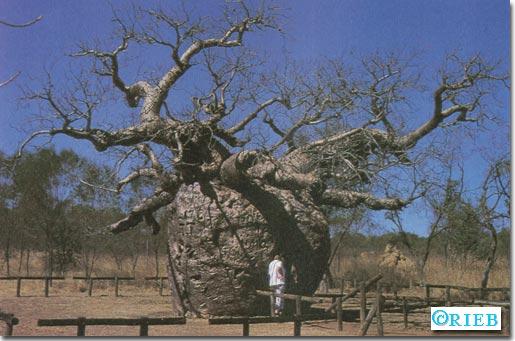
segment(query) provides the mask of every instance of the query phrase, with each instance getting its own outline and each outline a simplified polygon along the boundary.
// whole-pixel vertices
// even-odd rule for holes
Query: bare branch
[[[117,189],[109,188],[104,186],[92,184],[83,179],[79,179],[79,181],[83,184],[92,188],[98,189],[114,193],[119,193],[119,190]]]
[[[2,87],[10,83],[16,79],[21,73],[19,70],[18,72],[17,72],[8,79],[2,82],[0,82],[0,87]]]
[[[171,203],[175,199],[175,194],[179,188],[179,184],[177,182],[175,188],[170,188],[166,191],[159,190],[151,197],[145,199],[132,209],[125,218],[111,225],[110,228],[111,232],[118,233],[126,231],[135,227],[147,217],[159,209]]]
[[[93,49],[81,48],[81,51],[71,55],[75,57],[87,56],[91,56],[96,58],[101,61],[105,69],[95,71],[98,75],[111,77],[114,86],[125,94],[127,102],[130,107],[138,107],[139,99],[148,95],[151,91],[151,87],[147,82],[139,81],[129,86],[127,86],[120,76],[119,69],[118,55],[127,50],[129,41],[134,38],[134,33],[130,31],[126,31],[119,46],[110,52],[100,51]]]
[[[158,91],[158,95],[156,99],[156,102],[159,106],[167,96],[169,90],[175,83],[191,66],[191,59],[203,50],[215,47],[223,47],[227,48],[241,46],[243,39],[244,33],[249,30],[252,26],[258,26],[265,23],[262,15],[259,14],[253,17],[248,17],[233,25],[219,38],[215,38],[198,40],[191,44],[176,62],[178,63],[166,73],[161,79],[157,87]]]
[[[281,103],[283,100],[279,98],[273,98],[264,102],[258,106],[255,110],[234,126],[226,130],[230,134],[234,134],[244,129],[246,125],[256,118],[259,113],[271,105],[277,102]]]
[[[446,119],[459,112],[456,122],[463,121],[476,121],[480,118],[472,118],[467,115],[473,114],[480,106],[482,99],[487,93],[478,86],[482,83],[499,81],[505,83],[510,77],[506,75],[494,75],[495,66],[489,65],[478,56],[476,56],[464,62],[454,55],[448,58],[462,69],[460,77],[450,81],[451,75],[444,72],[442,76],[442,83],[434,93],[433,97],[434,101],[434,109],[433,116],[426,122],[413,131],[407,134],[399,139],[399,144],[409,148],[413,147],[417,142],[441,124]],[[448,108],[443,107],[448,103],[452,104]]]
[[[22,28],[30,26],[38,22],[38,21],[42,20],[43,16],[39,16],[34,19],[28,22],[19,24],[9,22],[2,20],[0,20],[0,24],[3,25],[14,28]]]
[[[329,189],[324,192],[322,196],[322,203],[325,204],[343,208],[351,208],[359,205],[363,205],[373,210],[397,210],[406,206],[409,202],[403,200],[398,198],[377,198],[369,193],[365,193],[342,190],[335,190]]]
[[[159,178],[159,175],[155,169],[151,168],[141,168],[143,169],[139,169],[132,172],[123,179],[119,181],[116,187],[116,191],[119,192],[121,191],[123,187],[137,179],[141,177],[158,178]]]

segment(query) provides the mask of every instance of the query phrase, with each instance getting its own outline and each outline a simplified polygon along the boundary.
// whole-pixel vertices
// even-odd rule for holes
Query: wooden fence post
[[[405,297],[403,297],[402,300],[403,317],[404,323],[404,327],[405,329],[408,328],[408,310],[407,301]]]
[[[86,321],[85,317],[79,317],[77,320],[77,336],[85,336]]]
[[[163,279],[161,276],[159,284],[159,295],[162,296],[163,294]]]
[[[344,289],[344,282],[345,284],[344,279],[342,276],[341,280],[340,293],[341,294],[343,295]]]
[[[301,336],[301,328],[302,322],[301,317],[297,317],[297,315],[294,319],[294,336]]]
[[[363,280],[360,285],[360,324],[362,327],[366,318],[366,305],[367,301],[366,296],[366,290],[365,283]]]
[[[6,325],[5,334],[4,336],[12,336],[13,334],[13,326],[18,322],[16,318],[12,315],[10,316],[12,317],[4,321]]]
[[[141,317],[140,320],[140,336],[148,336],[148,318],[146,317]]]
[[[275,297],[274,293],[271,293],[270,296],[270,316],[273,317],[275,316]]]
[[[501,326],[504,331],[506,335],[510,335],[510,309],[508,308],[503,308],[502,311],[502,326]]]
[[[382,304],[381,299],[382,301],[381,292],[382,294],[381,283],[377,281],[376,290],[376,303],[377,307],[376,316],[377,332],[379,336],[383,336],[384,334],[383,327],[383,323],[381,314],[382,308]]]
[[[301,296],[299,295],[298,294],[295,298],[295,313],[297,316],[301,316],[302,303],[301,302]]]
[[[343,324],[342,317],[343,313],[342,308],[342,298],[340,297],[338,297],[336,301],[336,305],[337,321],[337,327],[338,331],[343,331]]]
[[[398,291],[397,284],[395,281],[392,286],[392,290],[394,295],[394,299],[397,300],[398,300]]]
[[[300,336],[300,331],[302,327],[302,303],[301,298],[299,295],[295,296],[295,314],[293,322],[293,336]]]
[[[369,312],[365,320],[363,325],[360,328],[359,332],[359,336],[363,336],[366,335],[367,332],[373,318],[377,311],[377,306],[375,303],[372,308]]]
[[[118,297],[119,295],[119,281],[118,276],[115,276],[114,283],[115,281],[115,297]]]
[[[430,293],[431,287],[427,284],[425,284],[425,297],[427,305],[430,305]]]
[[[6,325],[5,336],[12,336],[13,334],[13,324],[9,322],[10,323],[6,322]]]
[[[445,304],[446,306],[450,306],[452,305],[450,291],[450,286],[446,286],[445,289]]]
[[[92,296],[93,284],[93,279],[91,278],[89,279],[88,288],[88,296]]]
[[[17,279],[17,286],[16,293],[16,297],[20,297],[21,295],[21,282],[22,280],[19,276]]]
[[[297,295],[295,298],[295,310],[294,331],[294,336],[300,336],[301,334],[302,318],[301,320],[302,314],[302,309],[301,296]]]
[[[249,336],[249,332],[250,326],[249,321],[247,318],[243,323],[243,336]]]
[[[357,281],[355,278],[353,281],[353,288],[356,288],[357,286]]]
[[[45,297],[48,297],[49,295],[49,278],[47,277],[45,277],[45,287],[44,291]]]
[[[474,301],[474,297],[472,295],[470,290],[467,289],[465,290],[464,291],[467,297],[467,299],[471,301],[472,302]]]

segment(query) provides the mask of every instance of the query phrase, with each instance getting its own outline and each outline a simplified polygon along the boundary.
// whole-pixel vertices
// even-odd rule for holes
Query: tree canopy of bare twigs
[[[242,82],[253,76],[245,74],[251,66],[243,53],[221,57],[214,49],[244,51],[244,37],[256,30],[277,30],[278,26],[273,10],[268,8],[252,9],[241,3],[225,13],[226,25],[223,30],[209,29],[201,21],[174,17],[161,10],[141,10],[141,15],[147,17],[149,27],[124,22],[116,17],[121,42],[111,50],[100,50],[85,45],[72,56],[90,58],[94,63],[93,74],[110,79],[125,100],[127,107],[139,111],[139,118],[133,124],[119,129],[109,130],[93,125],[109,113],[96,110],[102,99],[102,92],[87,75],[77,81],[77,89],[60,95],[51,81],[41,90],[28,94],[26,98],[44,103],[53,121],[48,129],[36,131],[22,145],[20,151],[36,136],[61,134],[91,142],[98,151],[122,146],[136,150],[147,162],[116,185],[119,190],[138,177],[152,178],[157,184],[155,194],[137,205],[125,220],[112,225],[114,231],[126,230],[171,201],[180,185],[198,182],[208,191],[210,181],[218,180],[237,190],[247,181],[285,188],[311,191],[317,203],[345,208],[364,205],[372,209],[399,209],[409,202],[411,198],[376,198],[371,193],[352,191],[354,185],[368,180],[373,172],[392,163],[409,162],[408,152],[421,139],[438,127],[479,121],[489,114],[483,111],[483,99],[489,95],[489,85],[496,82],[508,82],[507,75],[500,74],[479,55],[464,60],[455,55],[449,55],[447,68],[441,71],[440,85],[433,90],[433,112],[419,114],[427,117],[427,121],[411,131],[403,132],[391,122],[390,117],[403,114],[395,112],[396,104],[407,100],[404,93],[407,88],[415,86],[417,80],[410,77],[401,61],[391,56],[385,58],[375,57],[362,61],[367,77],[359,80],[348,79],[342,64],[322,65],[313,78],[294,75],[284,80],[278,75],[261,75],[263,83],[249,86],[251,90],[242,88]],[[162,46],[169,49],[172,66],[156,79],[144,79],[128,82],[123,79],[119,60],[132,44],[144,44],[151,48]],[[166,101],[177,82],[188,75],[189,69],[206,67],[211,80],[211,89],[202,96],[191,96],[192,105],[182,112]],[[357,112],[363,116],[359,125],[344,128],[330,136],[298,146],[294,145],[296,133],[303,127],[319,125]],[[271,145],[252,148],[246,129],[255,120],[281,138]],[[300,118],[285,128],[275,120],[276,112]],[[152,146],[162,146],[167,152],[172,167],[165,167]],[[232,126],[225,123],[235,116],[242,118]],[[342,189],[331,186],[331,180],[339,179]],[[240,108],[249,108],[254,101],[256,106],[245,113]]]

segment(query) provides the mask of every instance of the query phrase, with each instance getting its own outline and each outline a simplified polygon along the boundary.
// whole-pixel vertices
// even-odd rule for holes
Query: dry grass
[[[439,284],[459,285],[471,287],[479,287],[483,273],[485,262],[474,260],[446,261],[444,257],[434,256],[427,261],[425,282]],[[357,256],[343,257],[340,261],[340,265],[333,261],[332,273],[339,277],[345,277],[351,279],[357,278],[359,280],[370,277],[380,272],[384,274],[387,280],[407,281],[411,279],[418,282],[416,271],[387,271],[379,266],[381,255],[373,253],[365,253]],[[132,271],[131,260],[126,258],[122,263],[122,267],[120,270],[110,255],[102,255],[96,260],[93,270],[93,276],[134,276],[138,278],[156,276],[156,271],[153,257],[140,256],[134,271]],[[505,258],[499,258],[490,274],[489,287],[510,287],[510,271],[509,260]],[[29,266],[29,274],[33,276],[44,275],[43,253],[32,254]],[[25,276],[26,272],[24,267],[18,274],[19,258],[15,257],[11,262],[11,276]],[[84,270],[78,264],[65,273],[67,277],[84,275]],[[159,276],[166,276],[166,258],[163,254],[159,259]],[[0,276],[6,276],[5,264],[0,270]],[[104,285],[99,282],[99,286]]]
[[[113,258],[107,254],[99,256],[94,263],[92,274],[94,276],[122,276],[127,277],[134,276],[138,278],[156,276],[156,268],[154,258],[150,256],[143,255],[138,258],[133,272],[132,265],[132,260],[129,258],[123,259],[121,263],[121,268],[119,268]],[[45,269],[44,254],[40,252],[31,253],[29,264],[29,271],[28,275],[33,276],[41,276],[45,274]],[[22,263],[21,272],[19,267],[20,261],[18,252],[11,258],[10,276],[27,276],[26,266],[24,258]],[[66,276],[84,276],[85,272],[84,268],[78,260],[77,262],[66,271]],[[159,257],[159,276],[166,276],[166,258],[164,255]],[[0,276],[7,276],[5,262],[2,262],[0,268]]]
[[[458,285],[470,287],[479,287],[482,279],[485,263],[484,261],[471,260],[453,261],[446,261],[444,257],[438,256],[433,256],[428,260],[425,273],[425,281],[429,283],[439,284]],[[380,255],[368,254],[364,254],[354,257],[348,257],[341,260],[339,266],[337,263],[332,265],[332,272],[338,277],[364,279],[380,272],[385,275],[386,280],[408,281],[410,279],[416,282],[419,280],[414,269],[406,271],[399,269],[386,269],[379,266],[380,259]],[[505,258],[499,258],[497,261],[490,274],[489,287],[510,287],[510,269],[509,260]]]

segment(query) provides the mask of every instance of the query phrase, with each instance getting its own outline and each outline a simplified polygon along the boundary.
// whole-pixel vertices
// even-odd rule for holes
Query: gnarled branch
[[[397,210],[406,206],[410,202],[397,198],[375,198],[372,194],[352,191],[329,189],[323,192],[321,202],[324,204],[344,208],[351,208],[359,205],[363,205],[373,210]]]

